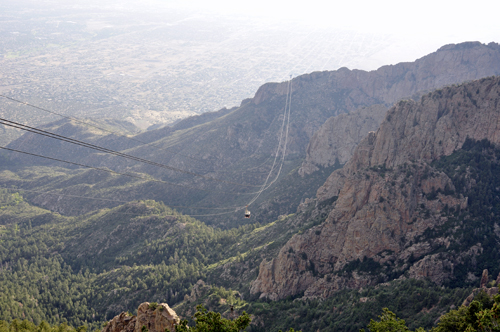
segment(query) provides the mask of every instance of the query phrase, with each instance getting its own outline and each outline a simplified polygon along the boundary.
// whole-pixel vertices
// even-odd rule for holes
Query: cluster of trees
[[[65,323],[57,325],[52,325],[44,321],[40,322],[39,324],[35,324],[27,319],[21,321],[16,319],[9,323],[3,320],[0,320],[0,332],[87,332],[87,326],[81,326],[77,328],[74,328]]]
[[[220,313],[209,311],[201,305],[197,306],[197,312],[193,315],[196,322],[195,326],[190,328],[187,320],[182,320],[180,324],[176,326],[176,332],[238,332],[246,329],[249,325],[251,321],[250,316],[245,312],[240,316],[232,320],[223,318]]]
[[[52,258],[36,257],[29,260],[22,259],[9,263],[3,263],[0,273],[0,319],[11,321],[15,319],[26,319],[38,325],[45,321],[53,324],[68,323],[74,326],[86,325],[90,327],[98,328],[101,315],[97,310],[91,307],[91,302],[95,294],[89,282],[94,276],[88,274],[74,273],[69,265],[64,264],[60,256],[54,255]]]
[[[462,306],[455,310],[452,310],[442,316],[436,326],[429,331],[434,332],[459,332],[500,331],[500,295],[496,295],[492,301],[484,292],[481,296],[476,296],[477,300],[474,300],[468,307]],[[405,320],[399,318],[387,308],[383,308],[383,312],[379,317],[378,322],[372,319],[368,326],[369,332],[411,332],[407,326]],[[425,332],[425,328],[419,327],[414,330],[417,332]],[[364,332],[363,328],[360,332]]]
[[[439,227],[427,230],[423,235],[429,238],[440,237],[446,237],[455,239],[446,251],[460,253],[480,242],[482,247],[482,252],[472,257],[465,258],[463,263],[454,266],[454,276],[448,285],[452,287],[469,287],[474,280],[466,276],[472,273],[479,277],[483,269],[488,269],[491,274],[497,275],[500,271],[500,267],[497,263],[500,259],[500,251],[497,244],[497,237],[495,231],[495,225],[500,223],[500,162],[500,149],[487,140],[477,141],[467,138],[462,148],[449,156],[445,156],[432,164],[437,169],[446,173],[451,179],[455,187],[454,195],[468,197],[468,209],[460,211],[457,207],[446,207],[444,213],[448,217],[448,221]]]

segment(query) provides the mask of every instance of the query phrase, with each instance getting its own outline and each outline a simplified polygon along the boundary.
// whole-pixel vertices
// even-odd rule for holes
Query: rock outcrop
[[[341,170],[335,171],[317,193],[318,202],[339,196],[324,223],[292,238],[280,251],[277,257],[270,262],[262,261],[258,278],[253,284],[250,292],[274,299],[279,299],[302,292],[306,295],[326,296],[343,287],[359,287],[377,280],[349,276],[341,271],[350,262],[371,260],[376,265],[393,265],[398,261],[411,262],[411,276],[428,277],[440,284],[451,266],[443,257],[425,257],[431,247],[437,244],[416,240],[425,230],[443,224],[448,219],[439,213],[448,205],[458,210],[467,208],[467,198],[442,194],[454,190],[453,184],[447,175],[432,168],[429,163],[444,155],[449,155],[462,146],[467,137],[477,140],[486,139],[496,144],[500,143],[500,78],[494,77],[438,90],[422,97],[420,101],[402,101],[389,110],[378,131],[370,133],[358,146],[349,162]],[[450,245],[447,237],[432,240],[443,246]],[[474,255],[472,251],[463,255]],[[439,259],[440,265],[434,264]]]
[[[486,269],[484,270],[483,271],[480,283],[480,288],[486,288],[488,281],[488,270]]]
[[[175,332],[175,326],[180,323],[180,319],[175,312],[166,303],[162,303],[155,306],[147,302],[140,304],[137,312],[137,316],[131,316],[124,312],[114,317],[106,326],[103,330],[103,332],[141,332],[144,325],[150,332],[163,332],[168,331]]]
[[[496,280],[494,283],[493,287],[487,287],[489,278],[487,269],[485,269],[484,271],[483,269],[482,277],[480,283],[480,287],[473,290],[471,294],[463,301],[462,306],[469,306],[470,304],[478,294],[482,292],[486,293],[489,297],[493,298],[495,295],[499,294],[499,286],[500,274],[498,275]]]
[[[124,312],[116,316],[104,327],[103,332],[134,332],[137,320],[137,316],[131,316]]]
[[[329,118],[318,130],[311,139],[306,150],[306,160],[298,171],[300,175],[310,174],[322,167],[327,167],[335,165],[336,163],[345,164],[351,157],[356,147],[363,138],[371,131],[375,131],[380,125],[387,111],[387,107],[383,105],[372,105],[374,106],[365,107],[353,112]]]

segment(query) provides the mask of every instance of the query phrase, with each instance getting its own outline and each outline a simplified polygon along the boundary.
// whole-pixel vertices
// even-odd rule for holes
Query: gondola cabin
[[[246,208],[245,211],[245,215],[244,213],[245,218],[250,218],[251,214],[249,210]]]

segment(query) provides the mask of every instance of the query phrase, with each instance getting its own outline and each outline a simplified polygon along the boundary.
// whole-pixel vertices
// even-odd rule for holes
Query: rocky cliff
[[[304,292],[305,296],[328,296],[340,289],[347,287],[362,287],[389,278],[398,271],[406,271],[406,276],[416,278],[428,278],[440,284],[453,273],[454,266],[484,250],[480,242],[454,255],[446,255],[446,250],[439,252],[431,250],[436,247],[449,248],[451,239],[447,237],[421,238],[425,231],[446,223],[448,219],[442,212],[449,207],[454,207],[454,211],[467,210],[468,198],[454,194],[454,185],[448,176],[432,167],[430,163],[442,156],[449,155],[461,148],[467,138],[478,140],[485,139],[496,144],[500,143],[500,78],[492,77],[457,86],[447,87],[424,96],[417,102],[409,100],[401,101],[389,110],[379,129],[363,139],[343,169],[334,172],[317,192],[317,202],[334,200],[331,212],[322,224],[295,236],[282,248],[275,259],[261,262],[258,278],[253,282],[251,292],[273,299],[279,299]]]
[[[360,89],[363,93],[384,102],[386,106],[401,98],[418,95],[423,91],[427,91],[445,85],[492,75],[483,70],[478,71],[472,68],[466,69],[468,62],[478,55],[479,62],[487,66],[492,63],[488,59],[490,55],[483,57],[477,47],[479,43],[464,43],[457,45],[450,45],[444,46],[434,53],[420,59],[413,63],[401,63],[394,66],[385,66],[373,72],[356,74]],[[384,118],[385,112],[383,105],[373,105],[348,114],[329,118],[312,137],[306,151],[306,160],[299,171],[301,175],[310,174],[320,167],[331,166],[338,160],[342,164],[348,161],[355,148],[368,132],[376,130]],[[463,57],[457,58],[457,50],[464,50]],[[451,68],[450,63],[461,63],[457,68]],[[491,51],[497,48],[498,44],[490,43]],[[395,75],[400,76],[398,80],[387,79]],[[495,71],[494,75],[499,75]]]
[[[500,45],[496,43],[485,45],[478,42],[468,42],[447,45],[432,53],[413,62],[401,63],[394,65],[384,66],[374,71],[352,70],[341,68],[335,71],[315,72],[294,78],[292,83],[295,107],[308,110],[309,119],[301,123],[304,136],[310,138],[325,120],[322,116],[329,114],[334,116],[377,104],[391,105],[402,98],[409,97],[447,85],[500,74]],[[266,83],[259,89],[249,104],[261,105],[286,95],[288,82],[282,83]],[[321,108],[329,109],[327,113],[322,112]],[[363,111],[358,114],[363,115]]]
[[[151,332],[164,332],[168,331],[173,332],[175,331],[175,325],[179,324],[180,320],[176,313],[165,302],[157,305],[146,302],[140,305],[137,312],[137,316],[131,315],[124,312],[116,316],[104,327],[103,332],[141,332],[144,326]]]
[[[384,118],[387,108],[383,105],[373,105],[368,107],[364,107],[356,111],[329,118],[318,130],[311,139],[306,150],[306,159],[299,170],[301,176],[315,172],[321,167],[327,167],[335,165],[336,163],[345,164],[351,157],[356,147],[359,143],[369,132],[377,129]]]

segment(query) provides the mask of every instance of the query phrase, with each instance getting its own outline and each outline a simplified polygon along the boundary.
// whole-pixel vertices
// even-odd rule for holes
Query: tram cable
[[[87,122],[82,119],[75,117],[71,116],[67,116],[41,107],[10,97],[0,94],[0,97],[34,108],[50,114],[56,115],[66,119],[71,120],[84,125],[90,127],[112,134],[123,137],[130,140],[140,143],[144,145],[151,144],[126,135],[121,133],[103,128]],[[171,152],[171,154],[182,156],[193,160],[200,161],[202,160],[178,153]]]
[[[130,140],[146,145],[151,144],[158,147],[160,146],[157,143],[153,142],[148,143],[140,140],[134,137],[130,137],[124,134],[91,124],[82,119],[72,116],[68,116],[37,106],[30,103],[0,94],[0,97],[40,110],[47,113],[59,116],[66,119],[71,120],[84,125],[90,127],[112,134],[123,137],[126,139]],[[176,152],[166,152],[173,155],[177,155],[191,159],[199,162],[206,163],[208,160],[203,160],[186,155]],[[235,112],[244,107],[245,106],[241,106],[230,112]],[[218,171],[217,172],[234,173],[237,171]],[[264,172],[258,172],[261,173],[266,173]],[[264,164],[268,161],[267,161],[262,164]],[[168,149],[169,147],[165,148]],[[271,159],[272,157],[268,158]]]
[[[98,151],[128,159],[158,167],[202,178],[206,180],[214,181],[234,185],[246,187],[260,187],[257,185],[252,185],[237,183],[203,175],[193,172],[184,170],[163,164],[155,162],[123,153],[74,139],[70,138],[33,127],[24,125],[16,122],[1,118],[0,119],[0,124],[8,126],[51,138],[81,146]]]
[[[256,192],[252,193],[236,193],[217,190],[199,188],[181,184],[174,183],[170,182],[133,174],[120,172],[111,170],[106,168],[95,167],[79,163],[64,160],[51,157],[44,156],[36,154],[0,146],[0,149],[32,156],[50,160],[69,164],[77,166],[96,170],[118,175],[149,181],[154,182],[191,189],[203,191],[219,193],[223,194],[240,195],[249,195],[256,194]],[[231,208],[236,208],[235,206]]]
[[[268,189],[278,178],[281,172],[285,157],[288,137],[289,124],[291,103],[292,85],[292,79],[291,76],[287,88],[287,92],[284,111],[283,115],[283,119],[278,146],[275,156],[272,168],[271,169],[260,189],[254,198],[253,197],[247,205],[247,207],[255,202],[262,193],[264,191]],[[268,185],[267,183],[273,171],[278,157],[281,150],[281,143],[283,136],[284,131],[285,133],[285,140],[283,144],[283,151],[281,161],[277,175]],[[249,214],[248,210],[245,211]],[[286,126],[284,125],[286,120]]]

